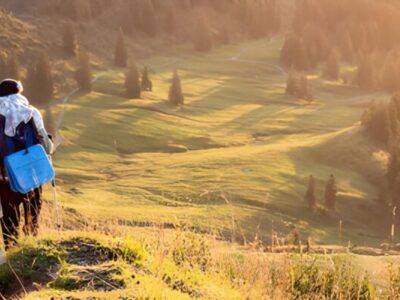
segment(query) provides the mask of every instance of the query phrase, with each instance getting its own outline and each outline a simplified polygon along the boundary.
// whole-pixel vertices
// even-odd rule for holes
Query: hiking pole
[[[56,214],[56,220],[57,228],[60,232],[61,229],[60,214],[58,196],[56,183],[56,179],[55,176],[51,182],[52,189],[53,191],[54,203]],[[50,156],[49,156],[51,164],[52,162],[52,157]]]
[[[55,208],[56,212],[56,221],[57,227],[59,231],[61,230],[60,215],[59,207],[58,196],[57,191],[55,178],[54,178],[51,183],[53,191],[54,201]]]

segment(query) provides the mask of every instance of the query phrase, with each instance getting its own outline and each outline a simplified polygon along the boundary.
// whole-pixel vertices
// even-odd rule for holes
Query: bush
[[[206,271],[208,268],[211,261],[211,254],[208,246],[204,238],[195,234],[186,232],[179,232],[177,234],[172,252],[172,256],[174,261],[177,266],[193,268],[198,268],[202,271]]]
[[[295,259],[290,267],[290,284],[287,291],[291,296],[297,299],[302,298],[314,297],[318,295],[331,299],[369,299],[373,298],[373,288],[366,276],[355,271],[350,261],[339,257],[333,257],[331,261],[331,267],[325,266],[315,257],[301,257],[301,259]]]

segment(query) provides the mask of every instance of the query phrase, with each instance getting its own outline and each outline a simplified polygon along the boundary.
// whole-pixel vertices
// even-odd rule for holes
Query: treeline
[[[394,91],[400,88],[400,64],[399,57],[400,41],[397,30],[400,25],[400,2],[394,1],[355,0],[350,1],[344,0],[333,1],[329,0],[297,0],[295,10],[292,30],[287,36],[281,54],[281,61],[286,67],[301,71],[308,71],[322,66],[324,75],[327,79],[338,80],[338,64],[343,63],[355,64],[358,68],[355,77],[351,79],[356,84],[365,89],[372,90],[383,90]]]
[[[389,154],[388,170],[386,175],[387,183],[387,189],[390,203],[396,206],[400,205],[400,94],[398,93],[393,96],[389,102],[372,102],[365,111],[362,117],[362,124],[370,135],[375,139],[386,144]]]
[[[281,22],[281,14],[279,1],[273,0],[150,0],[35,0],[37,9],[40,14],[55,15],[75,21],[85,21],[99,18],[108,19],[102,25],[115,29],[122,28],[125,34],[134,35],[141,33],[152,37],[162,34],[166,34],[186,38],[193,35],[199,27],[198,23],[203,19],[213,27],[209,34],[213,36],[215,40],[228,40],[230,35],[245,34],[252,37],[262,37],[273,34],[279,31]],[[21,6],[27,6],[27,3],[22,0],[18,0]]]

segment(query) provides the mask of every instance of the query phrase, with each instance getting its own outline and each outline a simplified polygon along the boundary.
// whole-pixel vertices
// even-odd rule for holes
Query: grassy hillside
[[[181,230],[163,230],[159,228],[144,229],[132,229],[124,238],[122,230],[114,228],[114,231],[105,234],[90,232],[72,232],[60,234],[49,233],[41,234],[40,238],[22,240],[18,246],[8,253],[9,264],[0,267],[0,292],[3,297],[14,299],[70,299],[197,299],[321,299],[329,296],[335,299],[374,299],[378,297],[385,299],[394,299],[400,290],[399,281],[398,256],[376,256],[345,254],[268,254],[250,249],[239,248],[203,235],[197,235]]]
[[[141,100],[123,98],[124,70],[112,70],[99,73],[94,92],[88,95],[76,96],[64,107],[65,113],[61,131],[64,141],[55,158],[62,194],[63,205],[87,217],[103,220],[118,220],[132,224],[144,224],[163,223],[167,226],[183,223],[202,231],[212,232],[238,240],[253,240],[255,236],[267,243],[272,229],[284,237],[296,228],[304,241],[309,237],[317,243],[338,244],[338,221],[343,219],[344,241],[359,244],[377,245],[387,237],[385,217],[376,206],[385,166],[385,154],[360,130],[359,121],[363,109],[372,98],[386,98],[383,94],[367,95],[354,87],[323,81],[316,75],[309,76],[316,99],[310,104],[285,95],[286,73],[278,64],[279,51],[283,40],[276,38],[221,47],[208,54],[192,54],[184,48],[172,50],[168,54],[137,62],[151,67],[154,92],[144,94]],[[303,198],[309,174],[317,178],[319,202],[322,206],[325,183],[331,173],[336,175],[339,187],[338,215],[329,215],[321,209],[314,213],[307,211]],[[173,69],[179,69],[186,99],[185,107],[172,108],[165,102]]]

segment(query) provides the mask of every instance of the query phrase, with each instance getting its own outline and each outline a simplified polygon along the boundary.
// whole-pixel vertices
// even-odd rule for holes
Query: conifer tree
[[[78,47],[78,43],[76,34],[74,26],[70,23],[71,24],[66,25],[64,29],[63,40],[63,49],[66,55],[71,56],[75,56],[77,52]]]
[[[141,90],[144,91],[152,91],[152,82],[149,77],[148,69],[146,66],[143,70],[143,71],[141,79]]]
[[[91,69],[90,58],[89,54],[85,52],[81,52],[79,55],[79,59],[78,61],[79,65],[75,73],[75,79],[77,82],[78,87],[81,92],[83,92],[88,93],[92,91],[92,74]]]
[[[396,180],[396,179],[400,174],[400,155],[398,146],[391,149],[391,150],[386,177],[387,177],[389,189],[392,189]]]
[[[359,65],[356,77],[356,82],[358,86],[364,89],[370,90],[374,89],[375,85],[375,81],[373,69],[373,65],[370,57],[366,56],[361,60],[361,61],[360,65]]]
[[[296,51],[294,61],[294,66],[297,70],[302,71],[306,71],[310,69],[311,64],[308,52],[305,44],[304,39],[300,38],[298,39],[297,40]]]
[[[281,51],[281,63],[285,66],[289,68],[293,67],[297,70],[302,71],[310,69],[310,62],[304,39],[292,33],[285,38],[285,42]]]
[[[338,56],[336,52],[332,52],[324,66],[322,75],[325,79],[337,81],[339,79],[340,71]]]
[[[39,57],[35,69],[35,88],[36,92],[35,93],[37,97],[37,101],[43,104],[47,104],[51,101],[54,91],[53,78],[51,66],[49,59],[46,53],[42,52]]]
[[[126,46],[125,41],[124,35],[122,30],[119,30],[118,38],[117,39],[114,57],[114,61],[116,66],[122,68],[127,66],[128,55]]]
[[[141,95],[140,77],[136,66],[133,62],[126,73],[125,87],[126,89],[126,94],[128,98],[140,99]]]
[[[280,57],[281,63],[285,66],[289,68],[293,67],[295,62],[294,60],[296,56],[297,46],[297,40],[296,42],[297,37],[293,34],[288,34],[285,38],[284,44],[281,50]]]
[[[230,43],[230,34],[228,29],[227,26],[224,26],[220,32],[219,35],[219,41],[223,44],[225,45]]]
[[[196,32],[194,36],[194,47],[196,51],[203,52],[209,52],[212,48],[212,42],[209,34],[208,29],[204,21],[202,20],[198,23]]]
[[[171,35],[175,33],[177,27],[176,16],[175,12],[173,7],[170,7],[167,12],[166,14],[165,21],[165,31]]]
[[[52,106],[47,106],[44,113],[43,119],[45,127],[48,133],[52,135],[54,140],[55,136],[56,138],[57,131],[57,127],[56,123],[54,119],[53,113],[51,107]]]
[[[25,93],[32,103],[38,103],[38,98],[36,84],[36,79],[37,81],[36,74],[36,64],[32,63],[28,66],[27,71],[24,87]]]
[[[287,78],[286,89],[286,93],[290,95],[297,95],[298,87],[298,82],[297,77],[292,69],[288,74]]]
[[[397,52],[396,55],[387,55],[385,62],[383,66],[382,71],[381,85],[384,90],[391,92],[395,92],[400,89],[400,61],[397,56]]]
[[[177,70],[175,70],[173,76],[172,83],[169,92],[169,103],[176,106],[179,105],[183,105],[184,103],[184,97],[182,92],[181,81]]]
[[[350,35],[348,31],[347,30],[344,34],[342,29],[340,29],[339,31],[338,29],[339,40],[339,44],[341,55],[342,58],[347,62],[353,62],[355,53],[353,42]]]
[[[308,184],[308,188],[305,196],[305,200],[308,205],[310,209],[314,209],[316,205],[315,186],[315,180],[313,176],[311,175],[310,175]]]
[[[157,21],[154,9],[153,2],[150,0],[144,0],[142,3],[142,25],[144,32],[148,34],[150,36],[155,36],[157,32]]]
[[[7,76],[7,65],[5,57],[0,52],[0,81],[6,78]]]
[[[301,99],[306,100],[310,102],[313,100],[313,97],[309,89],[307,76],[303,74],[303,75],[300,76],[298,86],[297,97]]]
[[[16,80],[20,80],[20,69],[19,64],[17,58],[15,54],[10,54],[7,61],[6,72],[6,77],[11,78]]]
[[[337,188],[336,183],[336,179],[334,175],[331,175],[326,186],[325,191],[325,205],[328,210],[330,210],[334,211],[335,209],[336,204]]]
[[[390,195],[391,197],[391,203],[395,206],[396,206],[400,205],[400,174],[399,174],[394,181],[393,187],[392,187]]]

